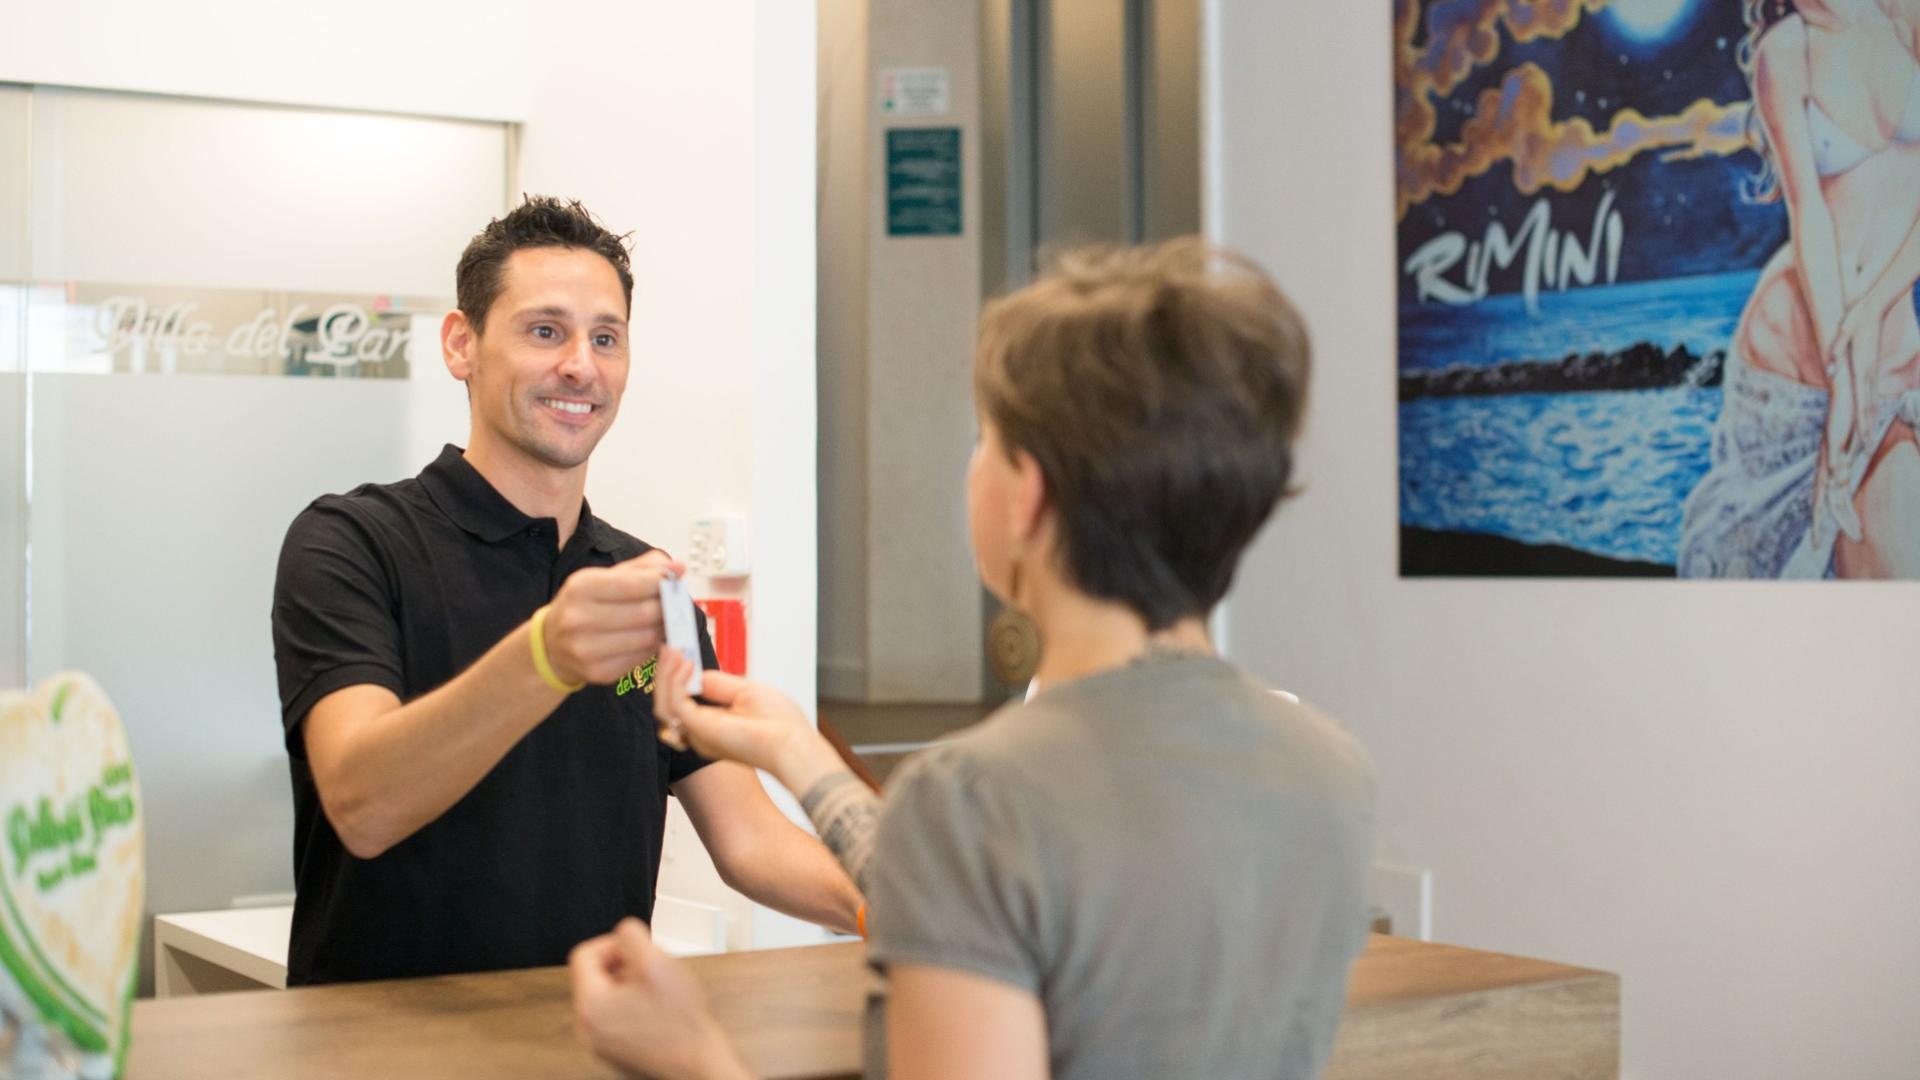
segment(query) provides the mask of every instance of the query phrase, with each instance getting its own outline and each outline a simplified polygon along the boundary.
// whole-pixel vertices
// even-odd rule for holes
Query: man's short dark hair
[[[630,316],[633,284],[626,234],[615,235],[604,227],[579,201],[529,195],[522,204],[500,218],[494,219],[469,242],[458,263],[456,273],[457,305],[477,334],[483,331],[487,312],[502,290],[504,265],[515,251],[532,248],[559,247],[585,250],[603,256],[617,272]]]
[[[1157,632],[1187,616],[1204,615],[1225,595],[1245,547],[1288,489],[1309,374],[1309,342],[1303,321],[1267,276],[1252,261],[1192,238],[1141,249],[1086,249],[1064,253],[1038,282],[989,304],[982,316],[975,372],[976,400],[1009,454],[1024,452],[1035,458],[1060,528],[1060,557],[1067,580],[1090,595],[1124,603]]]

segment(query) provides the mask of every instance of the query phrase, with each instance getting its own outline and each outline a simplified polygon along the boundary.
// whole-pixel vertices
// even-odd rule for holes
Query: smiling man
[[[316,499],[291,525],[280,558],[271,619],[295,805],[296,900],[288,963],[289,985],[559,964],[573,945],[630,915],[650,920],[669,792],[680,799],[725,880],[759,902],[837,929],[851,930],[860,898],[831,855],[772,806],[752,771],[660,745],[651,700],[652,661],[663,640],[658,585],[670,559],[593,515],[583,496],[590,454],[616,417],[629,376],[630,269],[626,245],[576,203],[535,196],[476,235],[457,264],[458,309],[445,317],[441,337],[446,368],[467,387],[471,424],[467,449],[449,446],[415,478]]]

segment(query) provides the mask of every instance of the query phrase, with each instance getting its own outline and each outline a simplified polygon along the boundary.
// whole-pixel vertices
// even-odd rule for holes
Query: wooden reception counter
[[[127,1080],[253,1080],[259,1078],[407,1077],[412,1080],[612,1077],[575,1042],[565,968],[532,970],[302,989],[244,992],[136,1002]],[[1327,1080],[1371,1078],[1613,1078],[1618,1073],[1619,991],[1614,975],[1523,958],[1375,936],[1353,969],[1346,1012]],[[771,1078],[858,1077],[861,1021],[869,980],[861,944],[839,945],[698,957],[684,962],[702,979],[718,1018],[759,1075]]]

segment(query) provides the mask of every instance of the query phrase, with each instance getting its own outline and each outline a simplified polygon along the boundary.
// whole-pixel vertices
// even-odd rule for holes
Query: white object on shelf
[[[292,906],[269,907],[161,915],[155,918],[154,935],[156,994],[160,998],[246,989],[286,988],[286,962],[292,915]]]
[[[154,930],[156,996],[162,998],[239,990],[285,989],[292,909],[290,905],[156,915]],[[657,897],[653,925],[656,943],[671,955],[687,957],[726,951],[726,913],[714,906],[662,895]]]
[[[1432,942],[1432,907],[1433,875],[1429,869],[1375,862],[1370,869],[1368,886],[1369,918],[1384,916],[1389,919],[1392,935]]]
[[[709,955],[726,951],[726,912],[718,906],[657,894],[651,927],[654,942],[664,951],[675,956]]]
[[[729,515],[714,515],[694,520],[691,529],[686,563],[692,572],[710,578],[734,578],[746,576],[750,570],[748,523],[744,517]]]

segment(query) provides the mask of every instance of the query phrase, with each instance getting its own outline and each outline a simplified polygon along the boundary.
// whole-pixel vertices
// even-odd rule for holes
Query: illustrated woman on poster
[[[1920,277],[1920,0],[1747,0],[1749,34],[1740,54],[1752,88],[1751,136],[1766,162],[1750,197],[1786,204],[1791,239],[1766,265],[1736,329],[1726,371],[1723,409],[1714,433],[1711,469],[1688,500],[1678,559],[1681,576],[1920,578],[1920,319],[1916,318],[1915,280]]]

